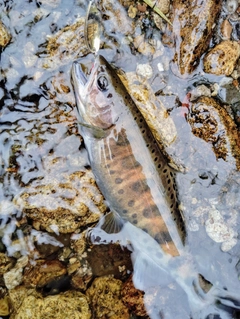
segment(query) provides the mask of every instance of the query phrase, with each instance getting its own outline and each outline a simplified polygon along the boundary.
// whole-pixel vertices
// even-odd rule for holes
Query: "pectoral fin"
[[[124,224],[124,220],[116,213],[114,212],[110,212],[103,217],[102,223],[100,226],[105,232],[109,234],[118,233],[120,232]]]

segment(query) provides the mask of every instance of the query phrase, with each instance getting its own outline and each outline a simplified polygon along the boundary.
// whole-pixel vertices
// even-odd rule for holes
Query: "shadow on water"
[[[2,50],[0,60],[0,183],[0,252],[7,255],[14,260],[12,267],[22,255],[28,255],[30,260],[41,258],[54,260],[60,258],[65,268],[74,252],[64,240],[66,234],[78,233],[99,220],[99,214],[108,211],[93,178],[83,141],[78,132],[74,96],[70,80],[72,62],[88,52],[83,39],[83,18],[86,12],[86,5],[84,1],[42,1],[0,1],[1,19],[11,34],[10,43]],[[160,72],[161,67],[170,64],[174,54],[172,49],[161,44],[163,33],[147,18],[138,24],[132,25],[123,6],[118,3],[109,7],[107,2],[102,12],[104,31],[104,44],[102,52],[106,59],[127,74],[134,73],[139,65],[151,65],[152,71],[149,81],[158,101],[162,102],[176,127],[177,137],[171,156],[178,159],[187,169],[187,174],[177,173],[179,196],[187,227],[189,249],[196,262],[199,272],[215,286],[235,292],[239,291],[239,241],[240,173],[236,169],[235,157],[231,155],[217,160],[211,144],[193,134],[191,127],[186,118],[194,113],[185,100],[187,93],[202,84],[211,89],[213,84],[222,82],[226,77],[208,75],[202,71],[202,62],[190,78],[184,79],[177,78],[167,66]],[[176,303],[181,315],[188,319],[188,308],[183,307],[184,301],[177,299],[182,290],[177,286],[172,290],[165,287],[166,292],[150,291],[151,300],[149,310],[151,318],[172,318],[171,301]],[[225,84],[218,93],[216,100],[222,105],[228,104],[227,111],[235,116],[235,121],[239,126],[239,91],[229,84]],[[75,286],[64,272],[56,280],[57,292],[63,292],[62,286],[66,281],[67,288]],[[149,52],[139,53],[133,43],[133,38],[140,36]],[[37,244],[51,244],[52,254],[39,253],[36,248]],[[226,314],[226,318],[240,318],[240,314],[224,305],[222,309]],[[46,293],[55,289],[51,278],[50,283],[46,282],[38,289]],[[155,55],[147,45],[149,38],[157,50]],[[77,286],[82,292],[93,282],[91,277],[83,287]],[[1,286],[6,293],[5,283],[1,276]],[[64,250],[69,249],[69,256],[63,258]],[[156,297],[163,306],[156,306]],[[211,314],[207,319],[220,318]],[[16,288],[8,284],[7,289]]]

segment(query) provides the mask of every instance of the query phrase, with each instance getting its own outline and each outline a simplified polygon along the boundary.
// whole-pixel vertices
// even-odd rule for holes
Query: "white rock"
[[[15,267],[8,272],[3,275],[4,281],[6,286],[9,290],[14,288],[21,284],[23,275],[22,277],[23,267],[25,267],[26,266],[28,262],[28,257],[26,256],[22,256],[24,257],[19,258]]]
[[[157,65],[159,72],[163,72],[164,71],[164,67],[162,63],[158,63]]]
[[[224,252],[226,252],[232,249],[237,243],[237,238],[232,238],[232,239],[222,243],[221,246],[221,250]]]
[[[136,71],[137,75],[139,75],[147,79],[150,79],[152,77],[153,73],[152,67],[148,64],[138,64],[137,67]]]
[[[235,233],[233,229],[229,227],[228,226],[224,220],[220,212],[216,210],[211,210],[209,213],[209,217],[205,223],[206,231],[209,237],[216,242],[225,242],[230,240],[234,238]]]

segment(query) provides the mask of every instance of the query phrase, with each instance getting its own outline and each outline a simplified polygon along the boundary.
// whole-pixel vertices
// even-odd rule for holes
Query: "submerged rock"
[[[49,282],[53,280],[62,275],[66,274],[67,271],[65,266],[60,262],[57,260],[46,261],[42,260],[38,260],[34,266],[30,263],[26,266],[24,270],[23,281],[25,286],[28,287],[42,287],[44,286]]]
[[[10,299],[14,307],[14,312],[10,318],[13,319],[43,318],[48,319],[54,318],[63,319],[67,318],[80,319],[90,319],[91,315],[86,296],[80,292],[74,291],[70,291],[53,296],[48,296],[44,298],[33,289],[26,289],[19,286],[19,289],[15,289],[10,292]]]
[[[83,172],[81,171],[77,171],[69,175],[56,176],[55,179],[50,180],[42,180],[39,186],[27,188],[25,192],[16,200],[17,204],[21,206],[24,213],[33,220],[39,222],[41,226],[49,232],[62,233],[69,233],[73,232],[78,228],[97,221],[102,213],[107,209],[100,194],[90,171]]]
[[[0,47],[4,47],[3,48],[10,42],[11,38],[11,36],[5,25],[0,21]]]
[[[130,252],[126,248],[122,249],[120,245],[112,244],[107,245],[94,245],[88,252],[87,258],[92,268],[94,276],[99,276],[114,275],[115,278],[122,280],[126,278],[132,269],[132,265],[130,256]]]
[[[122,299],[124,303],[129,309],[132,312],[138,316],[147,316],[147,312],[144,305],[144,292],[135,288],[133,283],[132,281],[132,277],[130,277],[124,284],[122,290],[121,295],[122,293]]]
[[[217,159],[222,159],[226,161],[232,161],[235,157],[235,161],[237,169],[240,169],[240,158],[239,135],[236,125],[233,120],[224,107],[220,106],[213,98],[209,97],[200,97],[197,101],[192,103],[191,107],[191,111],[188,116],[187,119],[191,126],[193,134],[211,144]]]
[[[222,0],[207,0],[199,1],[195,0],[193,1],[189,0],[185,1],[174,0],[173,3],[174,15],[173,26],[173,30],[176,40],[176,52],[174,58],[174,63],[173,70],[178,76],[184,76],[190,74],[198,65],[201,56],[208,47],[211,37],[214,24],[221,8]]]
[[[97,278],[93,281],[91,287],[87,290],[86,294],[90,300],[93,312],[93,318],[98,319],[102,318],[117,319],[121,318],[122,319],[129,319],[129,313],[127,307],[123,303],[121,299],[122,282],[119,280],[109,276]]]
[[[233,71],[237,61],[240,56],[240,46],[239,42],[226,40],[227,41],[223,41],[217,45],[208,52],[204,58],[203,63],[204,61],[204,70],[206,73],[210,73],[218,75],[230,75]]]
[[[87,47],[85,43],[84,34],[84,24],[85,18],[81,18],[71,25],[65,27],[52,36],[49,36],[46,45],[46,57],[42,57],[41,61],[43,68],[54,68],[58,67],[68,63],[81,56],[88,53]]]

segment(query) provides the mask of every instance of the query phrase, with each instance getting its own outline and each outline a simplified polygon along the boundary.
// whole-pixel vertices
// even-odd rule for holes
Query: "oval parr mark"
[[[159,233],[157,233],[154,237],[154,238],[160,245],[162,244],[166,244],[167,241],[168,243],[172,242],[172,239],[169,233],[164,231],[159,231]]]
[[[158,210],[157,206],[152,206],[148,207],[144,209],[143,209],[142,213],[145,218],[150,218],[154,217],[156,211],[158,211]],[[159,211],[158,213],[160,214]]]
[[[129,187],[135,192],[141,194],[148,191],[149,189],[150,191],[150,189],[146,181],[147,180],[140,180],[135,182]]]
[[[123,179],[118,177],[118,178],[115,179],[115,183],[117,184],[121,184],[123,181]]]
[[[129,202],[128,200],[128,205],[129,207],[133,207],[135,203],[135,201],[134,200],[130,200]]]

